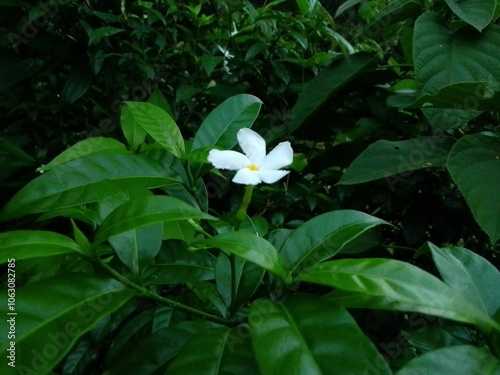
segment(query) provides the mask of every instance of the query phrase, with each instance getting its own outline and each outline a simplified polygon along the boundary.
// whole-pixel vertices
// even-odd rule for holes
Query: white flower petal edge
[[[257,165],[261,165],[266,157],[266,142],[259,134],[252,130],[248,128],[243,128],[238,131],[237,136],[238,142],[241,148],[245,154],[250,160],[252,164]]]
[[[261,170],[255,173],[256,174],[257,174],[264,183],[266,183],[270,184],[276,182],[285,176],[289,173],[289,171],[279,170]]]
[[[216,168],[221,169],[240,170],[238,169],[244,168],[250,165],[251,163],[248,157],[240,153],[235,151],[227,150],[222,151],[220,150],[214,149],[209,152],[208,161],[212,163]]]
[[[254,172],[247,168],[244,168],[239,170],[233,178],[232,181],[236,183],[248,185],[256,185],[260,183],[262,181],[258,173]]]
[[[263,162],[260,166],[261,170],[276,170],[284,167],[290,165],[293,161],[293,151],[289,141],[279,143],[266,157]]]

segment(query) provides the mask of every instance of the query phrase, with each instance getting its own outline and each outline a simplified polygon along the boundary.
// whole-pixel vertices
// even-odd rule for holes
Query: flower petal
[[[285,167],[289,165],[293,162],[293,150],[291,147],[290,143],[287,141],[280,143],[266,156],[263,162],[260,166],[261,170],[277,170],[281,168]]]
[[[250,160],[252,164],[259,166],[264,160],[266,156],[266,142],[259,134],[252,130],[248,128],[243,128],[238,131],[237,136],[238,142],[245,155],[247,155]]]
[[[221,169],[239,170],[240,169],[249,166],[251,163],[247,156],[235,151],[226,150],[222,151],[220,150],[214,149],[209,152],[208,161],[212,163],[216,168]]]
[[[236,183],[248,185],[256,185],[262,182],[260,177],[259,176],[259,172],[252,171],[247,168],[244,168],[239,170],[233,178],[232,181]]]
[[[285,176],[289,173],[289,171],[279,170],[261,170],[257,172],[255,172],[263,182],[270,184],[276,182]]]

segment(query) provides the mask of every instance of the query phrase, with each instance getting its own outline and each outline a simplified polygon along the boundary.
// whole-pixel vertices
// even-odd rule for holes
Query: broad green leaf
[[[95,44],[97,44],[103,38],[105,38],[116,34],[125,31],[124,29],[120,29],[112,26],[104,26],[91,31],[89,35],[89,46]]]
[[[188,342],[194,337],[206,330],[215,327],[214,323],[203,321],[187,321],[174,326],[159,330],[141,342],[135,344],[133,350],[128,351],[126,356],[121,356],[119,360],[114,360],[109,363],[113,365],[109,370],[109,375],[136,375],[139,368],[142,375],[150,375],[165,367],[178,353],[183,347]]]
[[[462,0],[458,1],[454,0],[446,0],[446,2],[452,11],[461,19],[474,27],[479,31],[481,31],[490,24],[493,18],[497,2],[496,0]]]
[[[500,44],[500,26],[490,25],[482,33],[474,32],[467,28],[462,28],[453,33],[448,29],[447,24],[437,13],[429,12],[420,16],[415,24],[413,51],[416,78],[418,86],[419,104],[423,105],[433,97],[441,102],[434,106],[472,110],[481,110],[483,106],[493,106],[498,109],[498,104],[492,98],[495,92],[499,91],[500,69],[495,48],[491,47]]]
[[[338,184],[348,185],[361,183],[389,177],[389,176],[410,171],[436,166],[440,166],[445,164],[450,150],[454,143],[452,139],[441,136],[433,137],[420,137],[403,141],[395,141],[379,140],[369,146],[357,157],[347,169]]]
[[[496,81],[491,81],[493,75],[481,78],[476,82],[472,82],[454,83],[441,87],[436,94],[423,94],[417,100],[407,103],[406,108],[441,109],[461,111],[465,110],[472,112],[467,116],[461,115],[466,118],[469,117],[473,118],[472,114],[486,110],[493,111],[500,111],[500,93],[498,85]]]
[[[465,375],[500,375],[500,361],[486,350],[473,346],[464,345],[462,346],[454,346],[438,349],[424,354],[408,362],[396,375],[442,374]]]
[[[322,214],[309,220],[292,232],[285,240],[280,249],[280,253],[283,257],[286,269],[290,272],[297,273],[304,269],[329,258],[341,251],[346,246],[354,241],[365,232],[377,226],[388,223],[382,220],[364,213],[352,210],[340,210]]]
[[[298,280],[329,286],[353,293],[350,300],[343,299],[342,304],[347,307],[362,307],[401,311],[412,311],[441,317],[461,322],[475,324],[488,333],[493,329],[500,330],[500,325],[496,323],[484,313],[459,295],[455,290],[434,276],[408,263],[391,259],[372,258],[374,259],[345,259],[321,263],[306,270],[298,276]]]
[[[150,308],[135,314],[125,321],[117,334],[113,336],[113,342],[107,353],[106,360],[106,364],[111,365],[119,361],[130,354],[139,342],[151,336],[153,321],[155,313],[155,308]]]
[[[95,237],[95,242],[100,242],[104,241],[110,237],[133,229],[149,225],[150,224],[181,220],[196,219],[214,220],[214,217],[198,210],[192,206],[176,198],[168,196],[145,196],[145,197],[134,199],[125,203],[114,210],[110,215],[105,218],[98,230]]]
[[[261,375],[285,375],[292,374],[323,375],[331,374],[356,375],[367,373],[367,369],[372,366],[377,369],[377,374],[384,375],[392,374],[387,363],[357,325],[355,321],[345,309],[335,305],[331,302],[322,298],[305,295],[297,295],[286,299],[285,303],[274,303],[270,301],[258,300],[251,305],[249,319],[252,331],[252,342]]]
[[[157,257],[154,264],[150,269],[148,282],[152,284],[173,284],[191,282],[203,280],[214,280],[214,270],[216,259],[212,254],[206,251],[192,252],[187,251],[185,246],[174,246],[170,240],[163,247]]]
[[[456,247],[452,248],[439,248],[429,242],[428,245],[431,250],[433,259],[444,281],[455,290],[464,298],[480,309],[492,318],[500,308],[500,289],[491,286],[495,285],[500,285],[500,272],[492,264],[482,257],[468,249]]]
[[[500,238],[500,202],[498,191],[500,184],[500,137],[477,134],[462,137],[453,147],[448,158],[447,167],[453,180],[464,197],[474,217],[481,227],[488,235],[493,244]]]
[[[163,227],[162,223],[156,223],[137,228],[109,237],[109,242],[122,262],[138,277],[140,278],[144,268],[153,262],[156,255],[160,249],[162,241]]]
[[[217,311],[224,317],[228,317],[227,308],[224,302],[220,296],[214,283],[205,281],[197,281],[195,282],[187,284],[189,288],[192,295],[187,297],[189,299],[195,298],[195,300],[201,301],[204,310],[213,311]]]
[[[189,244],[195,238],[197,234],[193,227],[186,221],[181,220],[179,221],[172,221],[164,223],[163,230],[163,240],[170,239],[178,239],[183,241]]]
[[[465,338],[459,338],[453,334],[453,329],[462,328],[467,331],[468,327],[460,327],[454,326],[443,328],[442,327],[428,326],[427,319],[421,318],[421,325],[419,329],[413,330],[404,334],[405,339],[409,342],[411,346],[424,353],[430,351],[445,347],[469,344]],[[419,320],[415,321],[419,323]]]
[[[158,106],[149,103],[139,102],[124,102],[124,111],[122,115],[122,122],[137,124],[145,130],[157,142],[168,151],[179,158],[183,157],[185,150],[183,138],[177,125],[170,115]],[[130,116],[132,119],[127,118]]]
[[[145,140],[147,135],[147,131],[143,128],[137,120],[135,116],[133,116],[129,107],[125,105],[123,105],[120,117],[120,122],[121,128],[126,140],[129,145],[131,150],[134,152],[142,145]]]
[[[305,85],[303,90],[299,95],[297,102],[291,110],[288,116],[290,120],[282,129],[271,129],[266,138],[267,141],[279,139],[299,128],[306,119],[335,93],[354,79],[359,76],[373,65],[374,59],[372,55],[362,53],[349,56],[345,59],[335,63],[321,71],[320,73]]]
[[[251,348],[251,344],[248,335],[248,329],[220,327],[214,327],[200,333],[187,342],[169,367],[166,372],[170,375],[183,375],[187,374],[208,375],[237,374],[257,374],[258,372],[256,361]],[[244,332],[245,336],[241,336],[240,332]]]
[[[473,119],[477,117],[483,113],[482,111],[478,111],[462,109],[446,108],[423,108],[422,111],[424,115],[431,125],[434,131],[438,132],[447,130],[459,127],[466,124]]]
[[[370,23],[363,31],[364,35],[373,38],[381,34],[385,28],[396,23],[412,18],[415,18],[422,13],[422,5],[420,0],[396,0],[388,3],[385,8],[378,12],[374,19]]]
[[[14,258],[17,261],[24,259],[36,258],[69,253],[78,253],[83,254],[83,251],[77,243],[70,238],[55,232],[36,230],[18,230],[14,231],[0,233],[0,264],[6,263],[8,259]]]
[[[1,373],[6,375],[23,373],[28,374],[48,374],[69,351],[77,340],[81,336],[93,327],[103,317],[115,311],[133,296],[133,292],[114,279],[104,278],[88,274],[71,273],[66,275],[60,274],[53,278],[47,279],[18,288],[16,294],[15,315],[8,315],[7,304],[3,304],[0,308],[2,315],[16,321],[15,345],[16,367],[5,366]],[[0,344],[0,350],[6,354],[10,344],[10,340],[2,340]],[[7,338],[8,324],[1,324],[0,331],[2,337]],[[7,301],[7,291],[0,292],[3,301]]]
[[[100,137],[92,137],[80,141],[64,151],[47,164],[37,169],[40,172],[45,172],[60,164],[76,159],[93,154],[118,153],[128,153],[124,144],[112,138]]]
[[[85,66],[83,67],[75,67],[69,76],[64,86],[60,95],[62,101],[66,104],[72,104],[85,94],[91,85],[93,79],[93,75],[89,67]]]
[[[230,259],[223,253],[219,253],[215,267],[215,276],[217,289],[221,297],[230,311],[234,313],[243,305],[248,302],[260,284],[265,271],[254,263],[245,260],[239,257],[235,257],[234,262],[234,279],[232,273],[233,268]]]
[[[226,232],[207,239],[196,241],[190,244],[189,250],[194,250],[214,248],[218,248],[222,250],[236,255],[280,276],[285,276],[285,270],[283,267],[283,261],[281,256],[273,245],[264,239],[254,234],[245,232]]]
[[[276,229],[271,232],[266,236],[268,241],[274,245],[277,249],[280,249],[285,241],[290,235],[294,231],[290,229],[281,228],[277,229]]]
[[[96,201],[101,198],[114,194],[118,191],[126,188],[130,190],[144,188],[152,188],[179,183],[175,179],[165,176],[166,172],[162,166],[150,159],[135,155],[121,154],[98,154],[79,158],[57,166],[28,183],[9,201],[0,214],[0,222],[25,215],[45,212],[54,209],[58,209],[80,205]]]
[[[216,146],[225,149],[230,149],[236,145],[237,141],[236,134],[242,127],[250,128],[253,124],[257,117],[263,101],[252,95],[244,94],[240,94],[229,98],[214,109],[205,119],[198,130],[194,138],[192,146],[193,151],[201,147]]]

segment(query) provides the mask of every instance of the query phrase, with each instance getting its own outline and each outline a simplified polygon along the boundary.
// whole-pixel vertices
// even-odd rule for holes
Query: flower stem
[[[242,223],[246,217],[246,212],[250,203],[252,196],[254,185],[246,185],[245,192],[242,201],[242,203],[236,214],[235,232],[239,230]],[[230,254],[231,280],[231,296],[230,317],[233,317],[236,312],[237,306],[235,305],[236,301],[237,288],[236,285],[236,257],[234,254]]]
[[[216,323],[228,326],[235,326],[237,323],[228,319],[201,311],[165,297],[163,297],[151,291],[146,288],[135,283],[122,275],[99,258],[97,258],[97,264],[103,269],[119,281],[137,292],[141,296],[155,301],[160,303],[186,312]]]
[[[247,185],[245,189],[245,192],[243,198],[242,203],[240,207],[236,213],[236,219],[235,230],[238,231],[243,221],[245,220],[246,216],[246,212],[252,197],[252,196],[254,185]]]

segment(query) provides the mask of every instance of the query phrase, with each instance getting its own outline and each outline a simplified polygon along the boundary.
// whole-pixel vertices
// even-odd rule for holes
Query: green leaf
[[[194,250],[214,248],[218,248],[222,250],[236,255],[280,276],[285,276],[285,270],[283,267],[283,261],[281,256],[273,245],[264,239],[254,234],[245,232],[226,232],[207,239],[196,241],[190,244],[189,250]]]
[[[493,98],[494,93],[499,90],[500,71],[496,50],[492,46],[500,45],[500,27],[496,25],[491,25],[482,32],[472,32],[467,28],[462,28],[452,34],[448,28],[446,22],[437,13],[428,12],[419,17],[415,24],[413,51],[416,78],[418,86],[419,106],[437,99],[436,106],[458,109],[479,110],[488,107],[498,108],[498,104]]]
[[[467,249],[458,247],[450,248],[439,248],[429,242],[428,245],[431,250],[433,259],[444,281],[454,289],[465,299],[469,301],[491,317],[500,309],[500,289],[494,288],[491,285],[500,285],[500,272],[490,263],[482,257]]]
[[[60,164],[89,155],[111,153],[128,153],[124,144],[112,138],[100,137],[93,137],[82,140],[70,147],[57,156],[50,162],[48,164],[37,169],[40,172],[45,172]]]
[[[85,66],[81,67],[75,67],[69,76],[63,88],[61,93],[61,97],[62,101],[66,104],[72,104],[85,94],[91,85],[93,77],[93,75],[89,67]]]
[[[215,276],[217,289],[226,306],[234,313],[240,307],[248,302],[259,286],[263,277],[265,270],[253,263],[247,261],[239,257],[235,257],[234,266],[235,275],[234,276],[234,292],[233,288],[232,268],[230,258],[223,253],[219,253],[215,267]]]
[[[392,375],[387,363],[377,351],[375,347],[363,333],[354,320],[346,310],[322,298],[304,295],[298,295],[286,299],[285,303],[274,303],[270,301],[258,300],[251,305],[249,319],[252,330],[252,343],[259,366],[261,375],[285,375],[292,374],[323,375],[332,374],[359,375],[365,373],[372,366],[376,368],[379,375]]]
[[[122,284],[113,279],[103,278],[87,274],[72,273],[67,275],[60,274],[53,278],[47,279],[21,287],[16,290],[16,298],[15,311],[18,315],[8,316],[7,304],[3,304],[0,308],[2,315],[16,321],[15,346],[16,367],[5,366],[1,373],[6,375],[23,373],[28,374],[36,373],[41,375],[49,373],[69,351],[80,336],[91,329],[103,317],[113,312],[119,308],[133,296],[133,292]],[[1,340],[0,349],[3,353],[7,352],[11,340]],[[0,331],[2,337],[7,338],[8,324],[1,324]],[[7,290],[0,293],[2,301],[7,301]]]
[[[380,34],[383,30],[389,26],[408,19],[411,18],[416,17],[422,13],[422,4],[420,0],[394,0],[396,1],[389,2],[387,6],[376,14],[375,18],[369,24],[364,31],[364,34],[372,38]]]
[[[474,27],[479,31],[481,31],[490,24],[493,18],[497,2],[496,0],[462,0],[458,1],[454,0],[446,0],[446,2],[452,11],[461,19]]]
[[[175,122],[169,114],[158,106],[149,103],[139,102],[124,102],[124,109],[128,110],[122,114],[122,121],[129,122],[134,122],[144,129],[159,144],[174,155],[180,158],[183,157],[185,150],[183,138],[178,127]],[[129,115],[132,119],[128,119]]]
[[[369,146],[355,159],[345,172],[338,184],[345,185],[349,185],[362,183],[388,177],[400,173],[436,166],[441,166],[445,164],[450,150],[454,143],[452,139],[441,136],[433,137],[420,137],[403,141],[395,141],[379,140]]]
[[[500,326],[480,310],[463,298],[450,287],[434,276],[408,263],[391,259],[372,258],[374,259],[345,259],[321,263],[306,270],[298,276],[298,280],[329,286],[350,292],[352,298],[348,299],[341,295],[345,299],[337,302],[347,307],[362,307],[400,311],[412,311],[441,317],[461,322],[475,324],[488,333],[493,329],[500,330]]]
[[[300,94],[296,103],[288,115],[290,121],[284,126],[283,130],[273,129],[273,132],[268,132],[269,136],[266,136],[266,140],[270,141],[281,138],[299,128],[308,117],[334,94],[343,87],[367,70],[373,65],[374,59],[372,55],[362,53],[349,56],[345,59],[335,63],[322,70],[318,75],[306,84]]]
[[[496,375],[500,374],[500,361],[484,349],[472,346],[465,345],[461,346],[454,346],[438,349],[424,354],[412,360],[403,367],[396,375],[444,374],[465,375]]]
[[[158,255],[155,264],[150,267],[148,283],[155,284],[173,284],[191,282],[205,280],[214,280],[215,257],[207,251],[191,252],[187,251],[185,246],[174,246],[168,242],[162,249]]]
[[[202,332],[210,328],[214,328],[214,324],[206,321],[187,321],[174,326],[159,330],[141,342],[134,345],[134,349],[129,351],[126,356],[123,356],[118,360],[112,362],[113,366],[109,371],[109,375],[136,375],[139,367],[142,375],[150,375],[155,373],[166,365],[174,358],[187,342]]]
[[[361,3],[361,0],[347,0],[341,4],[337,9],[335,14],[335,18],[339,16],[347,10],[360,3]]]
[[[122,262],[138,277],[140,277],[145,267],[153,262],[156,255],[160,249],[162,241],[163,227],[162,223],[156,223],[137,228],[109,237],[109,242]]]
[[[100,242],[104,241],[110,237],[133,229],[156,223],[161,223],[180,220],[196,219],[217,220],[213,217],[176,198],[168,196],[145,196],[134,199],[123,204],[111,212],[104,220],[98,230],[95,237],[95,242]]]
[[[142,340],[148,337],[150,337],[156,308],[149,308],[131,316],[130,312],[128,318],[120,327],[120,329],[114,338],[106,357],[106,364],[118,363],[120,359],[125,357],[132,352],[136,345]]]
[[[195,374],[199,375],[236,374],[258,374],[257,365],[251,348],[251,344],[248,336],[242,337],[239,328],[215,327],[200,333],[189,341],[183,348],[166,371],[169,375],[176,375]]]
[[[174,114],[168,102],[168,101],[159,89],[155,89],[148,100],[148,103],[155,105],[159,107],[165,111],[173,118],[174,118]]]
[[[98,154],[79,158],[57,166],[28,183],[9,201],[0,214],[0,222],[25,215],[45,212],[54,209],[59,209],[89,203],[113,194],[125,188],[131,189],[152,188],[179,183],[175,179],[167,177],[165,169],[156,162],[142,156],[123,154]]]
[[[126,140],[129,145],[131,150],[134,152],[142,145],[145,140],[147,135],[147,131],[142,127],[133,115],[130,110],[128,106],[124,105],[121,112],[120,119],[120,124],[124,135]]]
[[[317,0],[296,0],[297,4],[299,7],[300,12],[303,16],[309,13],[313,10],[317,3]]]
[[[124,29],[120,29],[112,26],[105,26],[91,31],[89,35],[89,46],[95,44],[97,44],[103,38],[105,38],[116,34],[125,31]]]
[[[346,245],[350,244],[367,231],[379,225],[388,223],[382,220],[364,213],[352,210],[340,210],[322,214],[309,220],[292,232],[286,239],[280,248],[280,252],[283,257],[286,269],[290,272],[297,273],[304,269],[329,258],[341,251]]]
[[[245,127],[250,128],[253,124],[257,117],[261,107],[262,101],[253,95],[243,94],[231,96],[213,110],[205,119],[198,130],[193,140],[192,151],[202,147],[215,146],[225,149],[230,149],[236,145],[237,141],[236,134],[240,129]]]
[[[498,197],[498,188],[500,184],[500,137],[477,134],[462,137],[455,145],[450,153],[447,164],[448,171],[464,197],[476,220],[484,231],[488,234],[493,244],[500,238],[500,201]]]
[[[427,326],[426,319],[423,318],[416,321],[421,325],[418,329],[408,332],[403,336],[407,339],[411,346],[424,353],[430,351],[449,346],[465,345],[467,342],[466,338],[459,337],[452,331],[455,329],[462,329],[467,332],[468,328],[463,326],[458,327],[454,326],[444,328],[432,326]]]
[[[85,254],[90,255],[91,255],[92,248],[90,243],[88,239],[85,235],[78,227],[74,221],[75,220],[71,219],[71,223],[73,228],[73,236],[75,240],[80,247],[84,252]]]
[[[482,111],[478,111],[462,109],[445,108],[423,108],[422,111],[424,115],[431,125],[434,131],[438,132],[443,131],[459,127],[466,124],[471,120],[477,117],[483,113]]]
[[[6,263],[8,259],[13,258],[17,261],[24,259],[43,257],[62,254],[73,253],[83,254],[83,251],[77,243],[70,238],[55,232],[36,230],[20,230],[0,233],[0,264]]]

